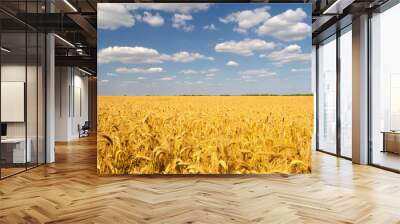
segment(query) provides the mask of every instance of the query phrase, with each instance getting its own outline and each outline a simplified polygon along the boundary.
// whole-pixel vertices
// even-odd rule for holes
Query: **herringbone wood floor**
[[[348,161],[320,153],[315,153],[313,165],[313,174],[292,176],[271,175],[251,176],[201,176],[181,177],[171,176],[99,177],[96,173],[96,149],[94,137],[80,141],[57,145],[57,163],[40,167],[22,174],[0,181],[0,223],[179,223],[374,223],[400,223],[400,175],[381,170],[373,167],[353,165]]]

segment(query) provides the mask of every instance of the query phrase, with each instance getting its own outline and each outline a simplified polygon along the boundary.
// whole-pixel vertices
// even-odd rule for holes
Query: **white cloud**
[[[214,24],[211,24],[203,26],[203,29],[206,30],[211,31],[215,31],[216,29],[215,25]]]
[[[98,63],[103,64],[113,62],[119,62],[128,64],[129,63],[161,63],[169,58],[169,56],[164,54],[160,54],[157,50],[149,48],[141,47],[137,46],[133,47],[123,47],[115,46],[113,47],[108,47],[100,50],[98,54]]]
[[[192,70],[194,69],[182,70],[181,73],[183,74],[188,75],[203,74],[201,75],[215,73],[219,71],[219,69],[215,68],[209,68],[211,69],[201,70]]]
[[[203,74],[208,72],[215,73],[213,72],[217,72],[220,70],[217,68],[209,68],[211,69],[203,70],[202,72]]]
[[[272,42],[267,42],[263,40],[259,39],[245,39],[237,42],[232,40],[230,41],[219,43],[215,46],[215,50],[218,52],[225,52],[238,54],[244,56],[250,56],[254,54],[254,51],[273,49],[276,45]]]
[[[252,70],[241,71],[240,73],[244,79],[257,76],[258,77],[265,77],[272,76],[276,75],[276,72],[271,71],[268,69],[250,69]]]
[[[270,8],[266,7],[261,7],[263,8],[259,8],[252,10],[248,10],[240,11],[232,13],[227,16],[223,18],[219,18],[220,22],[227,24],[228,23],[237,23],[237,24],[234,29],[234,31],[241,33],[247,33],[248,29],[249,29],[258,25],[267,20],[270,16],[270,14],[266,11]]]
[[[143,77],[139,77],[136,79],[141,80],[145,80],[147,78]]]
[[[211,4],[199,3],[178,3],[174,4],[170,3],[135,3],[133,4],[129,3],[123,4],[125,3],[98,3],[98,28],[103,29],[115,30],[121,27],[134,27],[136,20],[146,19],[142,21],[154,26],[160,26],[164,24],[164,19],[160,16],[154,15],[156,16],[147,17],[144,14],[143,18],[139,15],[134,15],[135,10],[148,10],[161,11],[171,13],[178,13],[187,15],[191,13],[201,11],[207,11]]]
[[[140,9],[151,10],[155,10],[173,13],[177,12],[179,13],[188,14],[193,12],[204,11],[208,10],[209,8],[212,4],[206,3],[139,3],[129,4],[125,4],[127,8],[128,8],[132,10]]]
[[[193,69],[189,69],[187,70],[182,70],[181,72],[182,74],[189,75],[198,74],[198,71],[192,70]]]
[[[172,55],[162,54],[154,49],[137,46],[133,47],[124,47],[115,46],[111,47],[108,47],[100,50],[98,54],[98,64],[104,64],[114,62],[118,62],[126,64],[142,63],[153,64],[162,63],[166,61],[171,61],[184,63],[202,59],[207,60],[214,60],[214,58],[205,56],[199,53],[194,53],[183,51],[176,53]]]
[[[211,73],[207,74],[206,73],[206,77],[213,77],[217,74]]]
[[[311,26],[303,21],[307,18],[307,14],[300,7],[295,10],[290,9],[284,12],[269,19],[262,25],[256,30],[259,35],[270,35],[276,38],[286,41],[296,41],[301,40],[305,38],[311,34]]]
[[[161,78],[158,80],[166,81],[170,81],[175,79],[177,77],[173,76],[166,76]]]
[[[242,74],[241,79],[251,79],[255,77],[247,75],[243,75]]]
[[[290,45],[285,48],[281,50],[272,52],[268,55],[266,57],[273,61],[280,63],[278,64],[283,64],[295,62],[309,62],[311,58],[310,55],[311,54],[303,53],[301,48],[299,45],[293,44],[294,45]]]
[[[106,83],[110,81],[108,80],[106,80],[105,79],[101,80],[102,83]]]
[[[207,57],[199,53],[192,53],[184,51],[179,52],[172,55],[171,60],[177,62],[185,63],[190,62],[201,59],[209,60],[213,60],[215,59],[211,57]]]
[[[160,73],[164,71],[163,68],[159,67],[141,68],[135,68],[137,67],[132,68],[120,67],[122,68],[117,68],[116,71],[117,73],[128,74],[151,74]]]
[[[233,61],[229,61],[225,64],[228,66],[232,66],[235,67],[240,65],[236,62],[234,61]]]
[[[141,18],[142,21],[147,23],[152,26],[162,26],[164,24],[164,20],[163,17],[161,17],[159,13],[157,13],[153,15],[149,12],[144,12],[144,14]]]
[[[204,73],[202,74],[209,72],[209,73],[213,73],[219,71],[219,69],[215,68],[211,68],[209,69],[201,72]]]
[[[139,81],[135,80],[127,80],[125,81],[120,83],[119,86],[122,87],[127,88],[127,87],[131,88],[132,86],[130,85],[135,84],[141,83]]]
[[[131,15],[129,11],[124,5],[120,4],[102,3],[103,4],[98,4],[98,24],[97,26],[101,29],[117,30],[120,27],[133,27],[135,24],[135,19],[133,15]]]
[[[187,32],[192,31],[194,30],[194,26],[187,23],[187,22],[192,20],[194,18],[190,15],[184,14],[174,14],[173,18],[172,19],[172,27],[176,28],[177,29],[181,29]]]
[[[303,72],[310,71],[310,68],[292,68],[291,71],[292,72],[294,73],[299,72]]]
[[[119,75],[112,73],[109,72],[105,74],[108,76],[115,77]]]
[[[244,79],[244,81],[249,82],[256,82],[258,80],[252,79]]]

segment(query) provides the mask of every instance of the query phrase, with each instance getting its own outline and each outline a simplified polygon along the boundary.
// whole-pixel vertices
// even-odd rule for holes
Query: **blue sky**
[[[218,4],[192,3],[181,4],[161,3],[103,3],[98,5],[98,95],[160,95],[205,94],[211,95],[228,94],[234,95],[256,93],[273,93],[278,94],[311,92],[311,4],[260,4],[256,3],[234,4],[222,3]]]

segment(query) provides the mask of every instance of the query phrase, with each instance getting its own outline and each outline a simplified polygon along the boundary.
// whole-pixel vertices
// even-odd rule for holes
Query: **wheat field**
[[[99,96],[98,101],[98,121],[97,170],[99,174],[252,174],[277,173],[311,173],[311,143],[313,123],[313,96]]]

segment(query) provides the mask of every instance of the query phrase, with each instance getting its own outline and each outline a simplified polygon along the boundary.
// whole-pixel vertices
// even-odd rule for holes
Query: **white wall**
[[[70,100],[68,95],[70,80],[69,72],[69,68],[65,67],[56,67],[55,70],[55,114],[54,112],[55,118],[55,141],[67,141],[68,139],[69,126],[68,124],[69,110],[68,112],[69,105],[68,101]]]
[[[25,78],[27,71],[28,73],[27,102],[27,106],[28,138],[30,133],[31,127],[34,132],[36,138],[36,130],[37,116],[36,112],[37,102],[37,96],[36,89],[37,81],[32,76],[33,73],[36,78],[36,66],[28,66],[17,64],[5,64],[1,66],[1,75],[2,73],[1,81],[4,82],[16,81],[19,82],[26,82]],[[7,122],[8,126],[7,129],[7,133],[9,137],[25,137],[25,122]],[[6,110],[8,108],[2,108],[2,110]]]
[[[55,141],[68,141],[79,138],[78,125],[83,125],[88,119],[88,78],[81,72],[78,69],[70,67],[56,67],[55,98]],[[78,108],[80,104],[82,108]]]
[[[1,81],[18,81],[25,82],[26,68],[24,63],[24,65],[14,64],[5,64],[1,66]],[[25,137],[25,123],[23,122],[10,122],[12,123],[7,123],[7,136],[10,137]],[[1,108],[2,110],[6,110],[6,108]]]
[[[76,71],[75,69],[74,81],[73,85],[75,86],[73,95],[74,94],[73,98],[75,102],[74,101],[74,106],[72,115],[73,119],[71,121],[72,128],[71,133],[71,135],[75,137],[79,137],[78,126],[79,125],[83,125],[85,121],[88,121],[88,78],[80,75],[82,74],[80,73],[76,74],[77,69]]]
[[[6,122],[7,126],[7,137],[12,138],[24,138],[25,134],[29,140],[32,153],[32,161],[35,162],[38,157],[40,163],[44,163],[44,154],[45,146],[44,137],[45,133],[44,128],[45,124],[44,115],[44,94],[45,90],[43,88],[44,84],[43,79],[44,75],[42,72],[42,68],[35,66],[15,63],[10,63],[8,64],[2,64],[1,69],[1,82],[24,82],[26,85],[26,107],[20,108],[23,110],[22,113],[26,112],[27,120],[20,122]],[[10,110],[10,108],[1,108],[1,110]],[[6,95],[1,97],[7,97]]]

